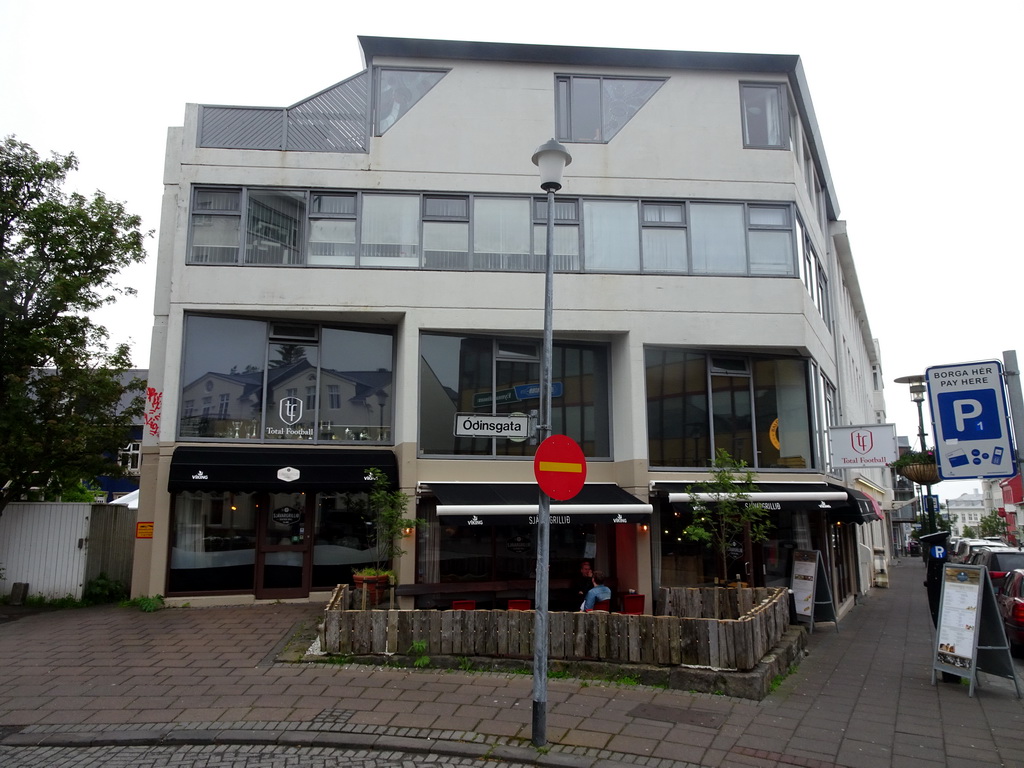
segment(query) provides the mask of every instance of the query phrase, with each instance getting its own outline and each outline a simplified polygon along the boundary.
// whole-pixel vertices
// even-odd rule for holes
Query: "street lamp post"
[[[564,168],[571,163],[571,157],[565,147],[553,138],[538,148],[531,160],[539,168],[541,189],[547,193],[547,210],[543,347],[539,398],[540,402],[537,427],[538,444],[551,435],[551,396],[552,384],[554,207],[555,192],[561,189],[561,179]],[[548,663],[548,613],[550,522],[550,496],[539,489],[537,539],[535,602],[532,736],[533,746],[541,747],[546,745],[547,669]]]
[[[923,404],[927,390],[925,376],[918,374],[895,379],[896,383],[910,384],[911,400],[916,403],[919,420],[919,430],[920,450],[923,454],[927,451],[925,425],[923,414]],[[926,502],[930,533],[934,533],[938,530],[935,511],[933,507],[931,484],[929,483],[926,487]]]

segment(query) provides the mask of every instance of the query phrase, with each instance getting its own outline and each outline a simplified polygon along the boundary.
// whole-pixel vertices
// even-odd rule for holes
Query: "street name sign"
[[[456,414],[454,426],[454,436],[459,437],[509,438],[515,440],[525,439],[529,434],[529,416],[521,413],[488,415],[483,415],[468,413]]]
[[[541,490],[553,499],[566,500],[573,498],[581,491],[585,483],[587,470],[585,457],[579,445],[566,435],[551,435],[538,446],[534,461],[535,476]]]
[[[1017,473],[1009,423],[1001,363],[997,360],[930,367],[925,371],[936,446],[936,457],[940,478],[945,479],[961,479],[1011,477]]]

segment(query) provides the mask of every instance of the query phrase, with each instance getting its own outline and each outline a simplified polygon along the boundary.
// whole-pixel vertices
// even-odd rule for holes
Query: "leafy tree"
[[[691,484],[688,489],[688,493],[707,495],[707,501],[696,501],[692,503],[694,521],[683,530],[683,535],[691,540],[703,543],[715,551],[719,577],[724,583],[728,578],[726,570],[728,550],[734,541],[742,541],[747,535],[752,543],[766,540],[771,529],[770,517],[761,504],[749,502],[749,494],[758,490],[753,481],[754,474],[742,460],[735,459],[726,451],[718,448],[711,472],[712,477],[709,481]]]
[[[997,512],[992,512],[980,518],[979,525],[979,529],[981,537],[988,537],[997,536],[1005,538],[1007,537],[1008,530],[1005,518],[999,516]]]
[[[127,344],[108,349],[106,329],[92,322],[88,314],[136,291],[113,284],[119,270],[145,259],[140,217],[128,214],[123,205],[97,192],[90,198],[61,190],[69,173],[79,165],[73,154],[42,159],[29,145],[8,136],[0,145],[0,509],[36,489],[50,496],[99,475],[118,475],[117,450],[127,442],[133,420],[142,413],[142,381],[126,381],[125,373],[131,366]]]
[[[962,530],[962,538],[978,538],[979,534],[970,526],[965,525]]]

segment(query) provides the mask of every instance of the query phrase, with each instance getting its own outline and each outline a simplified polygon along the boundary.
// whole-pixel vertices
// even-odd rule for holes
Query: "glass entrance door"
[[[262,494],[258,504],[258,540],[255,597],[261,599],[299,598],[309,596],[311,569],[311,499],[301,492]]]

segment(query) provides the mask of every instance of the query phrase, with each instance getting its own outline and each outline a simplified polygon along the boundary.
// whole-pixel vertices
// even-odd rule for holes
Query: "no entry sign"
[[[539,445],[535,455],[534,466],[536,480],[542,491],[555,500],[567,500],[576,496],[582,489],[586,479],[586,461],[582,450],[576,442],[564,435],[552,435]]]

